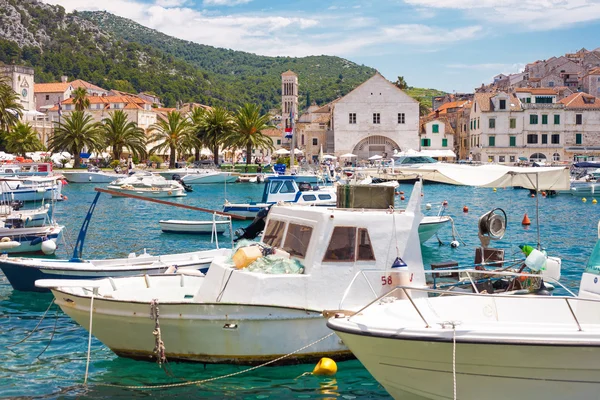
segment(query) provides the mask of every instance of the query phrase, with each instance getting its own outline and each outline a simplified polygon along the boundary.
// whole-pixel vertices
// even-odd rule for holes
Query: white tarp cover
[[[512,167],[501,165],[481,165],[477,166],[454,164],[436,163],[434,164],[426,164],[417,168],[395,168],[395,172],[420,176],[426,181],[430,181],[449,184],[485,187],[509,187],[514,186],[529,189],[548,190],[570,190],[570,173],[568,167]]]
[[[447,158],[456,158],[456,154],[451,150],[421,150],[420,153],[422,155],[431,157],[436,158],[440,157]]]

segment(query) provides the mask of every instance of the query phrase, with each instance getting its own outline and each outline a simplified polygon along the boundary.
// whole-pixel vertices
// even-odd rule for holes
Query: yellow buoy
[[[495,188],[493,188],[493,192],[496,192],[498,190]]]
[[[595,198],[592,200],[592,204],[597,204],[597,200]]]
[[[583,201],[584,203],[588,201],[587,200],[584,196],[582,199],[582,203]]]
[[[330,376],[335,375],[337,371],[337,367],[336,362],[329,358],[321,358],[315,367],[312,373],[314,375],[321,375]]]

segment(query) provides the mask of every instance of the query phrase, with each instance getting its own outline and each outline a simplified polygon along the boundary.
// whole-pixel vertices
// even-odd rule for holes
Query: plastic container
[[[273,252],[272,255],[278,258],[290,259],[291,257],[290,253],[282,249],[278,248],[273,248]]]
[[[559,280],[561,276],[561,259],[556,257],[547,257],[546,263],[546,267],[543,272],[544,279],[551,278],[555,280]]]
[[[237,269],[245,268],[259,258],[263,256],[262,249],[258,246],[246,246],[238,249],[232,258],[234,264]]]
[[[538,271],[544,268],[547,259],[545,254],[540,251],[534,248],[527,257],[525,261],[526,266],[530,268],[533,271]]]

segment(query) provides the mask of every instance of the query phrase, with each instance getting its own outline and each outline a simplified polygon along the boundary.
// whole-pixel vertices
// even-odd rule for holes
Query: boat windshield
[[[282,242],[285,225],[284,221],[270,220],[266,227],[265,232],[263,236],[263,241],[266,245],[277,247],[281,246],[281,242]]]
[[[588,260],[585,271],[586,273],[590,273],[598,275],[600,275],[600,239],[596,244]]]
[[[398,166],[399,165],[425,164],[432,163],[437,163],[437,161],[431,157],[427,156],[402,156],[404,157],[399,157],[394,161],[394,165]]]
[[[298,256],[296,257],[304,259],[312,234],[312,227],[293,223],[289,223],[287,233],[283,249],[293,256]]]

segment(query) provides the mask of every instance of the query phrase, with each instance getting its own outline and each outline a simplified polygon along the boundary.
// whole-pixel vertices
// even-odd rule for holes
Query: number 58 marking
[[[389,276],[381,276],[382,286],[388,285],[392,285],[392,279],[391,275]]]

